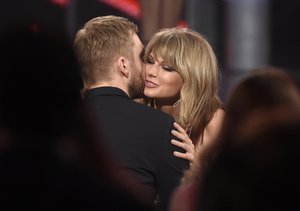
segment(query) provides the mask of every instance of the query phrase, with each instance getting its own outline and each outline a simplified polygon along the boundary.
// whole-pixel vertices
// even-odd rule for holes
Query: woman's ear
[[[121,57],[118,58],[118,67],[120,74],[127,78],[129,77],[129,71],[128,66],[129,68],[129,63],[128,59],[125,59],[127,58],[121,56]]]

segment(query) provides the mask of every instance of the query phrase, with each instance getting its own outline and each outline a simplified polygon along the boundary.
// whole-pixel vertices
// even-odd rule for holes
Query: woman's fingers
[[[194,152],[194,147],[193,143],[187,143],[180,141],[178,141],[174,139],[172,139],[171,142],[172,144],[181,148],[185,151],[187,152],[185,153],[189,153],[193,154]]]
[[[173,124],[176,129],[180,132],[182,133],[186,133],[186,132],[178,123],[174,122],[174,124]]]
[[[181,148],[186,152],[184,153],[176,151],[172,154],[177,157],[189,160],[191,162],[193,162],[194,161],[195,147],[191,140],[184,129],[178,124],[176,123],[174,123],[174,127],[178,130],[172,130],[172,134],[179,140],[172,139],[171,142],[172,144]]]
[[[174,150],[173,154],[176,158],[177,157],[188,160],[190,163],[193,163],[194,159],[194,154],[188,153],[183,153],[175,151]]]

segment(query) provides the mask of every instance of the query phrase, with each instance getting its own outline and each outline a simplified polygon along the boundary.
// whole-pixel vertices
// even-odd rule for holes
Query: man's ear
[[[122,56],[118,58],[118,68],[121,75],[127,78],[129,77],[129,60],[124,57],[122,57]]]

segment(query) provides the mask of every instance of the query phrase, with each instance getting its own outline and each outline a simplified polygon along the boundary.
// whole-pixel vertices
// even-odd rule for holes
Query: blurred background
[[[43,26],[47,25],[54,29],[67,34],[71,42],[77,30],[82,27],[85,22],[94,17],[105,15],[120,15],[128,18],[139,25],[141,38],[144,42],[148,41],[145,30],[152,28],[179,26],[187,26],[199,32],[205,36],[213,47],[218,58],[220,69],[220,94],[223,98],[239,78],[245,73],[256,67],[264,65],[273,65],[285,68],[299,86],[300,82],[300,63],[299,59],[300,39],[300,29],[297,23],[300,19],[300,0],[181,0],[109,0],[30,0],[24,1],[18,0],[16,1],[2,1],[0,9],[0,30],[4,29],[7,24],[15,20],[29,17],[32,21],[32,30],[40,30]],[[161,25],[166,19],[167,16],[173,21]]]

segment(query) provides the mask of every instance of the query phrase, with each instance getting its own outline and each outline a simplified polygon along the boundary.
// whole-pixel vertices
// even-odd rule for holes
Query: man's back
[[[146,186],[149,194],[153,200],[158,191],[162,210],[165,210],[169,200],[170,195],[174,189],[179,184],[183,171],[189,166],[187,161],[173,156],[173,151],[180,150],[170,143],[172,138],[171,131],[174,122],[173,118],[165,114],[150,107],[137,103],[132,100],[120,89],[111,87],[102,87],[89,90],[86,96],[86,102],[91,105],[100,129],[100,132],[107,145],[117,160],[125,170],[137,178],[138,183]]]

